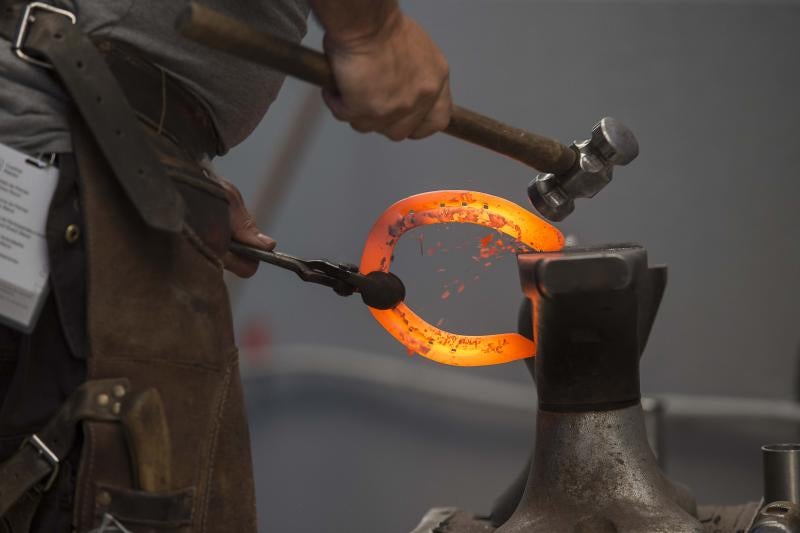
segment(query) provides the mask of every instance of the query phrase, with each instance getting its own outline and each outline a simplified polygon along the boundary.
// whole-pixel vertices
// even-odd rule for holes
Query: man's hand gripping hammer
[[[445,133],[515,159],[543,173],[531,182],[528,192],[531,203],[546,218],[553,221],[561,221],[573,211],[575,198],[592,197],[612,179],[613,166],[629,164],[638,154],[638,144],[631,130],[612,118],[604,118],[595,127],[590,140],[568,146],[549,138],[510,126],[462,107],[455,106]],[[336,85],[331,68],[324,54],[257,30],[250,26],[192,2],[176,23],[183,36],[206,45],[263,65],[324,88],[335,90]]]

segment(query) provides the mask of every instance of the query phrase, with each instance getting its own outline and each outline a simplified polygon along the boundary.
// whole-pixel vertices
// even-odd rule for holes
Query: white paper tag
[[[0,144],[0,321],[27,333],[32,331],[46,296],[48,284],[49,269],[45,230],[49,207],[58,181],[58,170],[53,166],[40,167],[36,160],[10,147]]]

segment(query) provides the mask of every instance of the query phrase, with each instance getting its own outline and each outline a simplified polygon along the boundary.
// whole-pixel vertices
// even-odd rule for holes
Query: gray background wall
[[[576,213],[559,227],[583,243],[634,241],[647,245],[652,260],[671,267],[668,288],[642,366],[643,391],[791,398],[796,394],[800,255],[798,198],[800,187],[795,160],[800,138],[797,97],[800,12],[797,2],[605,2],[494,0],[408,1],[402,5],[432,34],[451,62],[453,92],[458,102],[520,126],[565,140],[586,138],[594,121],[607,114],[625,121],[639,137],[642,155],[631,166],[619,170],[614,182],[593,200],[579,202]],[[403,531],[411,528],[427,506],[453,502],[483,511],[525,458],[531,428],[527,417],[461,413],[422,398],[325,382],[253,378],[249,384],[263,531]],[[524,204],[529,172],[517,163],[440,135],[422,142],[392,143],[378,136],[360,136],[325,113],[269,230],[286,253],[357,262],[370,224],[394,201],[417,192],[446,188],[475,188]],[[317,355],[331,346],[398,360],[423,375],[437,366],[419,357],[411,357],[376,324],[358,299],[343,299],[276,269],[264,268],[245,288],[236,304],[237,325],[265,324],[271,333],[276,365],[286,346],[314,344]],[[513,330],[520,291],[513,257],[498,262],[457,298],[440,301],[441,285],[452,277],[469,276],[469,245],[486,232],[453,228],[423,231],[426,242],[441,241],[468,246],[445,257],[421,257],[410,238],[398,254],[397,270],[410,288],[409,300],[428,318],[446,317],[446,326],[465,333]],[[794,428],[734,425],[713,429],[683,424],[671,429],[672,469],[692,483],[705,501],[758,497],[758,442],[794,438]],[[248,141],[219,161],[218,168],[252,198],[309,88],[289,80],[269,116]],[[459,373],[514,382],[529,380],[520,364],[478,369],[449,369],[441,378]],[[305,42],[318,48],[321,34],[313,28]],[[732,453],[723,463],[713,439]],[[734,488],[725,476],[742,480]]]

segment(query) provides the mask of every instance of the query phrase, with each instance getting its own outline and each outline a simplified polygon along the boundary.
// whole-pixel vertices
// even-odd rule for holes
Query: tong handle
[[[233,252],[244,257],[265,262],[295,272],[303,281],[315,283],[330,287],[339,295],[348,296],[358,291],[366,305],[377,309],[392,309],[405,299],[405,287],[398,277],[391,273],[377,271],[364,275],[345,266],[322,260],[306,260],[278,252],[262,250],[233,240],[228,248]]]
[[[272,251],[267,251],[243,244],[237,241],[232,241],[229,247],[229,249],[238,255],[274,265],[296,273],[303,281],[315,283],[327,286],[337,290],[344,289],[346,283],[328,274],[315,269],[310,266],[307,261],[290,255]]]

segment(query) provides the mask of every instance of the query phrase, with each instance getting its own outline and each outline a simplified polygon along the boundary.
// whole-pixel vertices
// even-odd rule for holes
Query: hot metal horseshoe
[[[538,251],[560,251],[564,245],[564,238],[559,230],[522,207],[502,198],[479,192],[455,190],[445,190],[422,193],[397,202],[384,212],[369,233],[360,264],[360,272],[365,273],[376,271],[389,272],[394,248],[404,233],[416,227],[433,224],[458,223],[474,224],[494,229]],[[499,364],[536,355],[536,347],[534,342],[516,333],[505,333],[477,336],[455,334],[433,326],[414,313],[406,304],[402,302],[388,311],[369,308],[374,317],[389,333],[410,350],[439,363],[460,366],[477,366]]]

